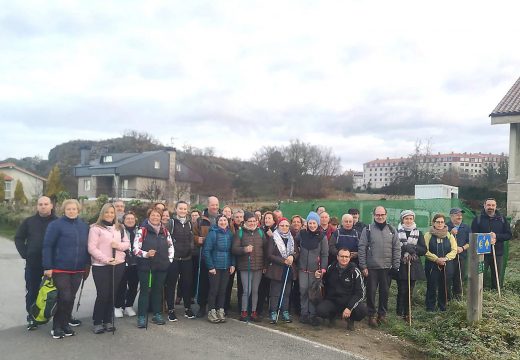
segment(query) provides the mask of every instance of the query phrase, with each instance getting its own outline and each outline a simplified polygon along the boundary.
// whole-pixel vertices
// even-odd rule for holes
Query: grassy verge
[[[510,245],[510,251],[508,267],[501,300],[496,292],[484,290],[483,307],[483,320],[473,326],[469,326],[466,322],[466,301],[451,301],[446,312],[427,313],[424,305],[426,282],[421,282],[417,284],[414,296],[413,321],[412,327],[399,318],[391,316],[388,324],[381,329],[406,340],[410,341],[422,348],[431,358],[458,359],[462,358],[471,359],[505,359],[520,358],[520,293],[520,244],[513,240]],[[391,312],[395,313],[395,292],[389,303]]]
[[[0,236],[3,237],[13,240],[16,232],[16,227],[9,225],[10,224],[1,223],[0,226]]]

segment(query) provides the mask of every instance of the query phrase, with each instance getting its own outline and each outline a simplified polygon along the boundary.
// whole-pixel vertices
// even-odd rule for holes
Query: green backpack
[[[53,317],[56,312],[57,308],[58,290],[54,284],[53,279],[48,277],[44,276],[41,283],[39,292],[35,303],[31,307],[31,314],[33,318],[37,324],[45,324]]]

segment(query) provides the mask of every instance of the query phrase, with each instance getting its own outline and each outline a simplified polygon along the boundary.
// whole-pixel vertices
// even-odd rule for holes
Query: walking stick
[[[149,305],[151,296],[152,278],[152,272],[151,267],[150,265],[148,284],[148,303],[146,307],[146,316],[145,329],[147,330],[148,325],[149,313]]]
[[[287,265],[286,273],[284,283],[280,297],[276,319],[276,322],[278,322],[278,320],[282,304],[286,286],[289,272],[290,266]]]
[[[86,279],[82,278],[82,284],[81,282],[80,292],[76,308],[76,313],[77,313],[80,306],[81,296],[82,298],[82,293],[84,285],[85,280]]]
[[[247,286],[247,300],[248,316],[246,316],[246,322],[249,323],[249,311],[251,310],[249,307],[250,286],[250,282],[251,264],[251,257],[249,253],[248,258],[248,267]]]
[[[464,297],[463,286],[462,276],[462,272],[460,260],[460,254],[457,255],[458,262],[459,276],[461,291],[461,296]]]
[[[199,298],[199,289],[200,281],[201,267],[202,251],[202,247],[200,247],[199,251],[198,270],[197,281],[195,299],[194,297],[194,302],[191,307],[192,308],[192,312],[196,314],[200,311],[200,306],[198,296]]]
[[[493,257],[495,272],[496,281],[499,298],[501,298],[501,292],[499,278],[498,270],[497,266],[495,250],[495,246],[493,243],[492,247]]]
[[[412,324],[412,315],[411,296],[411,273],[410,275],[411,266],[410,257],[408,260],[408,308],[409,312],[408,316],[409,320],[409,326],[413,325]]]
[[[446,307],[448,304],[448,296],[447,279],[447,275],[446,271],[447,265],[446,263],[445,266],[443,268],[444,277],[445,293],[445,301]]]
[[[115,332],[115,265],[116,248],[112,248],[112,256],[114,260],[114,264],[112,266],[112,333],[114,336]]]

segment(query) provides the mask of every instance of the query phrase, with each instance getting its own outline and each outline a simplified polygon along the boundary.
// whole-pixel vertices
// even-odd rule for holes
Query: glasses
[[[444,221],[440,221],[438,220],[434,222],[437,224],[443,224],[446,222]]]

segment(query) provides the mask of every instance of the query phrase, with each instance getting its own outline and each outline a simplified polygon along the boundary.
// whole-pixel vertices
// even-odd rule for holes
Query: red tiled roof
[[[47,179],[40,176],[32,172],[22,168],[18,166],[13,163],[8,162],[6,163],[0,163],[0,170],[4,168],[14,168],[20,171],[29,175],[37,178],[43,181],[47,181]]]
[[[520,115],[520,77],[507,93],[489,116],[494,117]]]
[[[14,180],[11,176],[7,175],[4,175],[4,181],[10,181]]]

